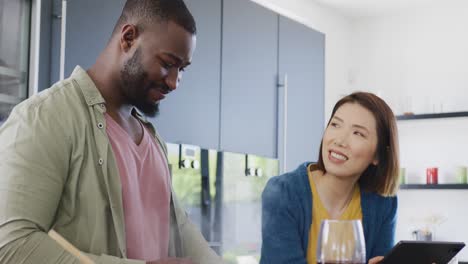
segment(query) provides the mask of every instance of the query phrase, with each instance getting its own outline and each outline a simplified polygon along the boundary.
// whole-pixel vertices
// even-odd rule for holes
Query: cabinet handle
[[[278,119],[282,118],[282,137],[278,132],[278,146],[282,145],[282,149],[281,153],[277,153],[280,160],[280,172],[283,173],[286,171],[287,153],[287,130],[288,124],[287,120],[288,110],[288,76],[286,73],[284,76],[283,83],[279,82],[278,84],[278,88],[283,90],[283,101],[282,99],[283,107],[282,112],[278,106]],[[281,91],[278,92],[281,94]]]
[[[60,71],[59,75],[61,81],[65,78],[65,60],[66,30],[66,26],[67,6],[67,2],[68,1],[64,0],[62,2],[61,24],[61,34],[60,55]]]

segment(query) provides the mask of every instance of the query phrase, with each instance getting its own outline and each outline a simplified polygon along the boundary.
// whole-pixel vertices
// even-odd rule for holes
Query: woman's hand
[[[384,257],[382,256],[378,256],[376,257],[375,257],[371,259],[370,259],[368,264],[376,264],[380,262]]]

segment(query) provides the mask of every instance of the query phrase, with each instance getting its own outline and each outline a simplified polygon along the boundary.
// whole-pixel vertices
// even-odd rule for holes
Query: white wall
[[[401,113],[404,109],[402,102],[409,100],[411,105],[411,110],[416,113],[439,112],[442,106],[442,111],[455,111],[468,110],[466,104],[468,93],[461,94],[468,86],[468,36],[465,31],[468,20],[468,1],[460,2],[410,11],[397,15],[378,18],[362,19],[355,22],[352,34],[352,65],[350,69],[351,88],[369,90],[379,93],[391,103],[397,113]]]
[[[383,17],[359,19],[353,24],[352,35],[352,53],[348,89],[373,91],[387,100],[397,115],[409,110],[415,113],[424,113],[460,111],[468,111],[468,35],[466,30],[468,23],[468,1],[460,1],[452,4],[446,3]],[[441,182],[455,182],[454,171],[456,166],[468,166],[468,156],[465,151],[468,147],[468,118],[416,120],[398,122],[402,166],[407,168],[408,180],[413,183],[424,183],[425,168],[435,166],[439,167],[439,178]],[[397,233],[397,239],[410,239],[410,229],[423,224],[414,222],[414,218],[422,218],[434,215],[447,217],[447,221],[438,228],[435,239],[444,240],[461,240],[468,244],[468,206],[464,205],[468,199],[468,190],[421,191],[400,191],[400,206]],[[460,259],[468,261],[468,248],[460,254]]]
[[[325,48],[325,119],[327,122],[333,106],[342,94],[343,88],[346,94],[348,85],[347,80],[349,65],[350,53],[350,44],[351,20],[339,14],[335,11],[318,5],[312,1],[308,0],[251,0],[276,12],[299,22],[325,34],[326,43]]]

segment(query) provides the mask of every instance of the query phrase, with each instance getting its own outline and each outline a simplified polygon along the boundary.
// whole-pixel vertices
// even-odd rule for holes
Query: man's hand
[[[380,262],[384,257],[382,256],[377,256],[379,257],[375,257],[369,260],[369,264],[376,264]]]
[[[147,262],[147,264],[196,264],[189,259],[185,258],[168,258],[166,259],[162,259],[160,260]]]

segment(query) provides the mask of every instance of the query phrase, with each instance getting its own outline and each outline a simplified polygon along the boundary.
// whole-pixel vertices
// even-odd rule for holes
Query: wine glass
[[[317,242],[317,264],[366,264],[366,255],[365,242],[361,220],[322,220],[319,236]]]

